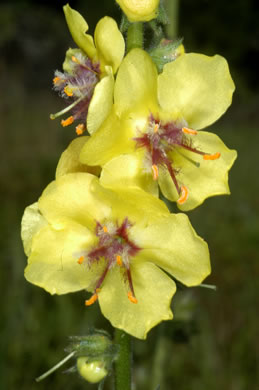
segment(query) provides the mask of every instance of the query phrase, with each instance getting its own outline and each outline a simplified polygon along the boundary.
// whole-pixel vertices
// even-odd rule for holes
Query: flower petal
[[[132,110],[136,110],[144,112],[147,117],[150,112],[156,112],[157,110],[156,98],[157,90],[157,70],[149,55],[144,51],[140,49],[132,49],[122,62],[117,75],[115,86],[114,97],[117,114],[120,116]]]
[[[133,336],[141,339],[145,339],[149,330],[163,320],[167,320],[172,319],[173,315],[170,308],[170,302],[176,290],[175,284],[168,276],[152,263],[144,262],[135,262],[131,267],[132,278],[135,292],[138,302],[137,304],[131,303],[127,297],[127,290],[126,286],[123,282],[123,276],[117,266],[108,273],[98,297],[102,313],[105,317],[109,319],[112,325],[117,328],[122,329]]]
[[[100,182],[103,186],[111,188],[116,188],[121,187],[123,188],[136,187],[140,188],[149,193],[150,193],[158,198],[158,187],[157,183],[153,180],[151,175],[143,169],[143,153],[137,152],[133,154],[124,154],[114,158],[104,165],[102,171],[100,178]]]
[[[60,230],[56,230],[50,226],[45,227],[33,238],[31,254],[28,260],[28,265],[25,270],[25,278],[30,282],[44,289],[52,294],[63,294],[89,288],[100,272],[98,266],[89,268],[83,264],[78,264],[76,252],[84,250],[95,243],[96,237],[92,234],[85,227],[71,222]]]
[[[106,66],[106,76],[101,79],[94,89],[94,93],[91,99],[90,104],[88,109],[87,120],[87,129],[90,134],[92,134],[99,128],[110,112],[112,107],[113,101],[114,80],[111,67]]]
[[[192,53],[179,56],[177,60],[165,65],[162,74],[158,76],[158,98],[162,109],[170,113],[175,118],[181,117],[187,121],[189,127],[196,129],[201,129],[215,122],[227,109],[230,105],[232,100],[232,95],[235,87],[229,72],[227,61],[222,57],[217,55],[210,57],[199,54]]]
[[[88,172],[98,176],[100,173],[100,167],[96,167],[88,166],[79,162],[79,156],[80,152],[86,141],[90,137],[86,136],[82,136],[73,140],[69,145],[67,149],[63,152],[58,163],[56,170],[56,178],[64,175],[69,173],[78,172]]]
[[[217,135],[207,132],[199,131],[195,139],[195,146],[197,145],[199,149],[208,153],[212,153],[220,152],[221,154],[220,159],[204,161],[203,157],[188,151],[181,150],[184,155],[200,163],[200,167],[198,168],[182,156],[176,153],[173,154],[174,166],[179,167],[180,170],[177,176],[177,180],[188,188],[189,193],[187,201],[183,204],[177,206],[184,211],[190,210],[201,204],[206,198],[217,195],[230,194],[228,183],[228,172],[232,166],[237,156],[236,150],[229,150]],[[177,200],[179,196],[178,196],[171,178],[167,172],[161,170],[160,180],[159,182],[161,190],[165,197],[173,201]]]
[[[98,57],[101,63],[101,66],[108,65],[112,66],[113,72],[115,74],[123,58],[125,49],[125,44],[124,39],[120,31],[117,26],[117,23],[111,18],[106,16],[97,23],[94,36],[95,42],[96,47],[98,52]]]
[[[26,208],[23,215],[21,226],[21,237],[23,242],[24,250],[26,255],[29,256],[31,252],[31,247],[33,236],[43,227],[47,225],[47,221],[46,220],[42,215],[39,210],[37,201],[31,205]]]
[[[188,217],[184,214],[172,214],[161,218],[154,224],[148,224],[145,228],[134,225],[131,229],[132,239],[135,239],[137,243],[142,249],[139,253],[139,257],[153,262],[165,270],[178,280],[188,286],[198,285],[210,274],[210,264],[208,247],[205,241],[200,238],[195,232],[190,223]]]
[[[80,161],[85,164],[92,165],[103,165],[114,157],[123,153],[128,153],[135,150],[135,143],[132,139],[135,135],[130,124],[125,121],[120,121],[113,109],[101,126],[90,138],[86,143],[81,152],[80,157]]]
[[[81,49],[92,59],[96,56],[96,49],[94,45],[93,39],[90,35],[85,33],[88,31],[88,25],[87,23],[80,13],[73,9],[67,4],[63,8],[67,24],[73,39],[77,46]]]

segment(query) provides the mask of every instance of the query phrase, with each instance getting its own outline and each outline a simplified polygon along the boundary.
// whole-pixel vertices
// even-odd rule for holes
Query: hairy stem
[[[117,346],[118,344],[119,350],[119,355],[115,363],[115,390],[131,390],[131,359],[132,361],[131,354],[131,336],[119,329],[115,329],[115,342]]]

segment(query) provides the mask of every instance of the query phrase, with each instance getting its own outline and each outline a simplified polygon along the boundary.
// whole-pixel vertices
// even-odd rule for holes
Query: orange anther
[[[132,303],[137,304],[138,302],[138,300],[136,298],[132,293],[133,292],[128,292],[128,298]]]
[[[214,160],[218,159],[221,155],[220,151],[219,153],[218,151],[217,153],[209,155],[210,154],[207,154],[203,155],[203,159],[206,160]]]
[[[65,127],[73,123],[74,122],[74,118],[75,117],[71,116],[69,117],[65,120],[62,120],[61,123],[62,126]]]
[[[61,78],[57,76],[53,79],[53,83],[56,84],[61,80]]]
[[[158,179],[158,174],[159,174],[157,165],[153,164],[152,167],[153,175],[153,179],[156,180]]]
[[[186,127],[184,127],[182,128],[182,132],[183,132],[187,134],[193,135],[197,135],[198,133],[196,130],[190,129]]]
[[[83,133],[85,130],[85,125],[82,123],[76,126],[76,133],[78,136],[83,134]]]
[[[97,293],[94,293],[91,297],[91,298],[85,301],[85,305],[88,306],[89,306],[96,302],[98,298],[98,297]]]
[[[180,205],[185,203],[188,197],[189,192],[186,186],[181,186],[181,195],[177,201],[178,205],[179,203]]]
[[[78,63],[79,63],[79,60],[74,56],[72,56],[71,59],[73,62]]]
[[[106,234],[108,231],[108,230],[107,226],[104,225],[103,228],[103,230]]]
[[[155,124],[154,127],[154,133],[157,133],[159,128],[159,124]]]
[[[116,256],[116,261],[119,266],[122,266],[123,262],[122,264],[122,257],[119,255]]]
[[[84,256],[80,256],[77,262],[79,262],[77,263],[81,265],[82,264],[84,260]]]
[[[70,97],[73,96],[73,93],[70,87],[68,86],[67,85],[64,89],[65,94]]]

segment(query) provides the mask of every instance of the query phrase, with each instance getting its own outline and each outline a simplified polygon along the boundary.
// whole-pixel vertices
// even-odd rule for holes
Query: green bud
[[[155,47],[151,48],[149,51],[149,53],[152,59],[156,65],[159,73],[162,72],[163,68],[165,64],[173,61],[180,55],[184,53],[184,47],[182,44],[182,40],[184,39],[177,39],[173,41],[168,40],[166,39],[162,39],[159,44]]]

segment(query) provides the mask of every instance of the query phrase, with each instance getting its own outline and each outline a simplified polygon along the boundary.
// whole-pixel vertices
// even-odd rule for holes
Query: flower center
[[[152,172],[153,179],[157,181],[159,174],[159,168],[163,167],[167,169],[171,177],[179,195],[177,202],[181,204],[185,203],[188,197],[189,192],[186,186],[179,184],[176,175],[180,171],[173,166],[174,165],[172,154],[173,150],[179,154],[197,167],[199,167],[200,163],[183,154],[181,150],[186,150],[203,156],[203,160],[214,160],[220,158],[220,153],[210,154],[202,151],[194,147],[192,137],[199,133],[195,130],[184,127],[179,127],[174,121],[164,123],[150,114],[146,132],[135,138],[137,147],[146,149],[146,160],[148,165],[148,169]]]
[[[104,224],[97,222],[96,225],[95,233],[98,238],[98,243],[91,251],[86,253],[79,257],[78,262],[80,265],[86,261],[89,266],[104,259],[106,263],[105,269],[96,283],[94,293],[90,299],[85,301],[86,306],[93,304],[98,298],[98,292],[100,292],[101,286],[109,270],[115,266],[119,266],[124,274],[124,279],[128,285],[128,298],[133,303],[137,303],[137,300],[135,296],[131,274],[130,269],[130,259],[138,253],[140,249],[134,242],[129,239],[129,230],[132,225],[126,217],[120,226],[110,221]]]
[[[67,99],[70,104],[63,110],[55,114],[51,114],[49,118],[54,119],[68,112],[72,114],[66,119],[61,121],[62,126],[67,126],[71,124],[76,120],[81,120],[85,122],[89,106],[93,93],[94,89],[100,78],[100,71],[99,64],[93,64],[90,59],[79,50],[76,54],[71,56],[69,63],[71,70],[69,73],[56,71],[53,81],[54,86],[54,90],[58,91],[63,98]],[[76,134],[81,135],[85,130],[85,126],[83,122],[76,126]]]

